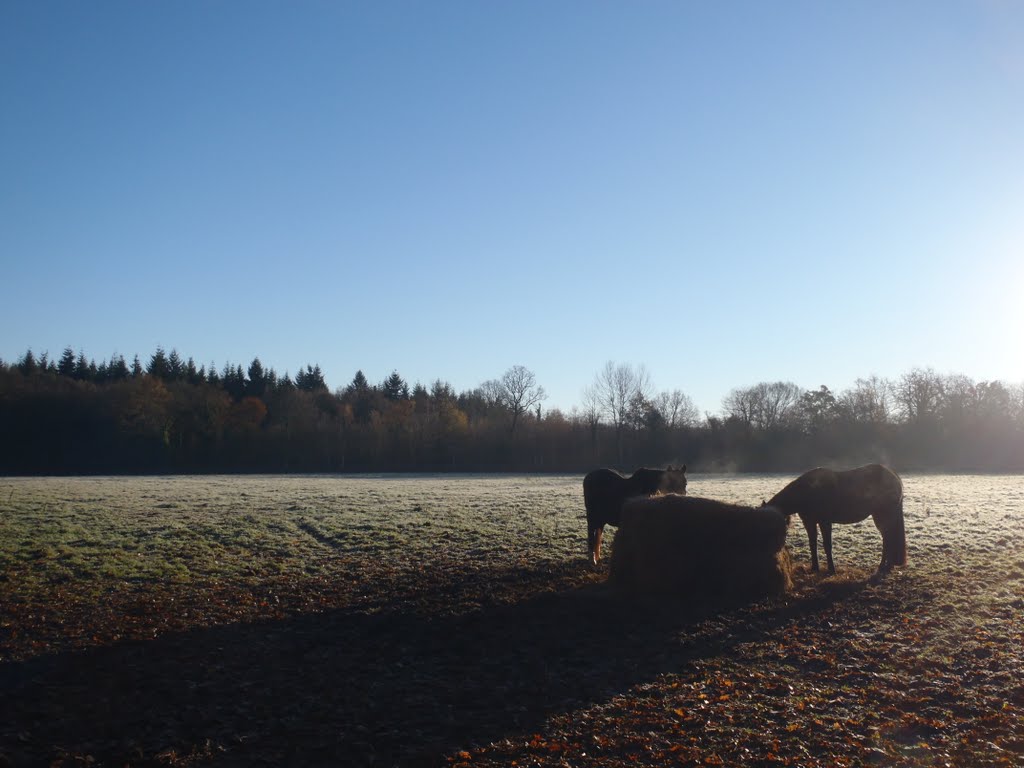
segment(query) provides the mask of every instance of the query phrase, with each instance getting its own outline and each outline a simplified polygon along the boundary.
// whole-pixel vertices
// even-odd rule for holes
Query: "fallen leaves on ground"
[[[262,587],[124,591],[91,603],[58,591],[44,604],[3,604],[4,652],[17,659],[0,668],[9,695],[0,706],[0,752],[15,765],[202,765],[315,764],[584,766],[589,765],[1014,765],[1024,757],[1024,648],[1019,609],[998,605],[971,631],[950,631],[948,617],[933,611],[932,585],[908,572],[895,572],[875,586],[864,579],[841,581],[800,572],[797,592],[783,600],[695,616],[685,602],[638,600],[618,595],[584,564],[506,573],[465,573],[457,563],[438,563],[427,583],[409,581],[401,568],[363,562],[360,580],[260,581]]]

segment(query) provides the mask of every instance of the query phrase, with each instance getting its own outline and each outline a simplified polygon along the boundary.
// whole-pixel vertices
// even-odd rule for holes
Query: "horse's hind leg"
[[[588,529],[588,536],[589,552],[592,564],[596,566],[601,556],[601,552],[604,524],[600,525],[591,525]]]
[[[887,543],[883,541],[883,549],[881,561],[876,572],[879,575],[884,573],[891,569],[892,565],[888,558]]]
[[[811,570],[816,573],[819,569],[819,565],[817,549],[817,524],[813,521],[801,518],[807,532],[811,557]]]
[[[882,536],[882,558],[876,574],[883,574],[894,566],[906,565],[906,542],[905,527],[903,515],[902,500],[883,516],[877,514],[873,516],[875,524]]]
[[[889,530],[882,532],[883,539],[882,546],[882,557],[876,574],[883,574],[892,568],[896,563],[893,553],[894,544],[896,544],[894,532]]]
[[[822,538],[826,556],[829,574],[835,574],[835,570],[832,549],[832,523],[822,521],[820,525],[822,533]]]

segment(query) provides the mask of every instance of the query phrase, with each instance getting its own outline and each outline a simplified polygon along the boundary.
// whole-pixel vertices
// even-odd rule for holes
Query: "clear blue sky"
[[[411,383],[445,379],[460,391],[525,364],[549,393],[547,405],[569,411],[606,361],[647,366],[657,390],[683,389],[702,410],[715,411],[730,388],[779,379],[840,390],[871,374],[895,378],[916,366],[1018,384],[1024,372],[1024,2],[371,2],[26,2],[0,4],[0,358],[10,362],[28,350],[58,355],[68,345],[99,361],[116,353],[148,359],[158,344],[205,363],[261,361],[281,373],[319,362],[332,388],[348,383],[358,368],[374,383],[396,370]]]

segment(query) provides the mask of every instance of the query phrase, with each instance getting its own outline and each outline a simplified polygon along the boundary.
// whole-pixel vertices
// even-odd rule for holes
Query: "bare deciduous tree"
[[[596,385],[592,385],[585,388],[582,393],[582,399],[580,408],[584,419],[588,425],[595,429],[601,421],[602,415],[601,404]]]
[[[754,415],[756,411],[756,393],[753,387],[746,388],[734,388],[724,397],[722,405],[724,413],[728,416],[748,426],[752,426],[754,421]]]
[[[535,373],[521,365],[515,365],[504,373],[499,383],[502,401],[509,410],[512,416],[510,432],[514,433],[522,415],[547,397],[543,387],[537,384]]]
[[[891,398],[892,386],[890,382],[873,375],[866,379],[859,378],[855,381],[854,386],[841,394],[839,401],[844,412],[854,421],[863,423],[878,424],[887,423],[891,417]]]
[[[973,381],[967,376],[960,374],[952,374],[941,378],[941,383],[943,394],[941,405],[943,417],[955,421],[961,421],[977,411],[978,392]]]
[[[902,417],[909,422],[929,420],[936,416],[943,401],[945,389],[942,377],[930,368],[925,369],[915,368],[903,375],[894,387],[894,396]]]
[[[597,374],[592,388],[597,405],[615,429],[620,461],[622,456],[622,433],[631,416],[633,406],[641,399],[649,400],[651,388],[650,377],[645,367],[641,365],[635,369],[628,364],[617,365],[609,360],[603,369]]]
[[[1024,383],[1009,386],[1008,390],[1009,400],[1009,409],[1012,419],[1020,425],[1024,426]]]
[[[778,381],[770,383],[762,382],[747,388],[733,389],[723,400],[723,407],[727,415],[757,429],[766,430],[782,426],[790,419],[803,392],[795,383]]]
[[[780,381],[767,384],[759,384],[758,389],[761,394],[762,406],[760,414],[761,428],[769,429],[784,425],[792,416],[794,409],[803,393],[800,387],[793,383]]]
[[[502,405],[504,394],[502,385],[500,381],[496,379],[490,379],[482,383],[479,388],[480,397],[485,404],[489,408]]]
[[[694,426],[699,421],[699,414],[692,400],[678,388],[670,392],[666,391],[659,393],[655,398],[653,404],[660,414],[669,428]]]

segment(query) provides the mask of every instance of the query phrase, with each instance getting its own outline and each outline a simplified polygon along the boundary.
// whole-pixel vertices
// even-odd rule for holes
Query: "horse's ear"
[[[686,464],[683,464],[678,471],[686,473],[687,468]]]

